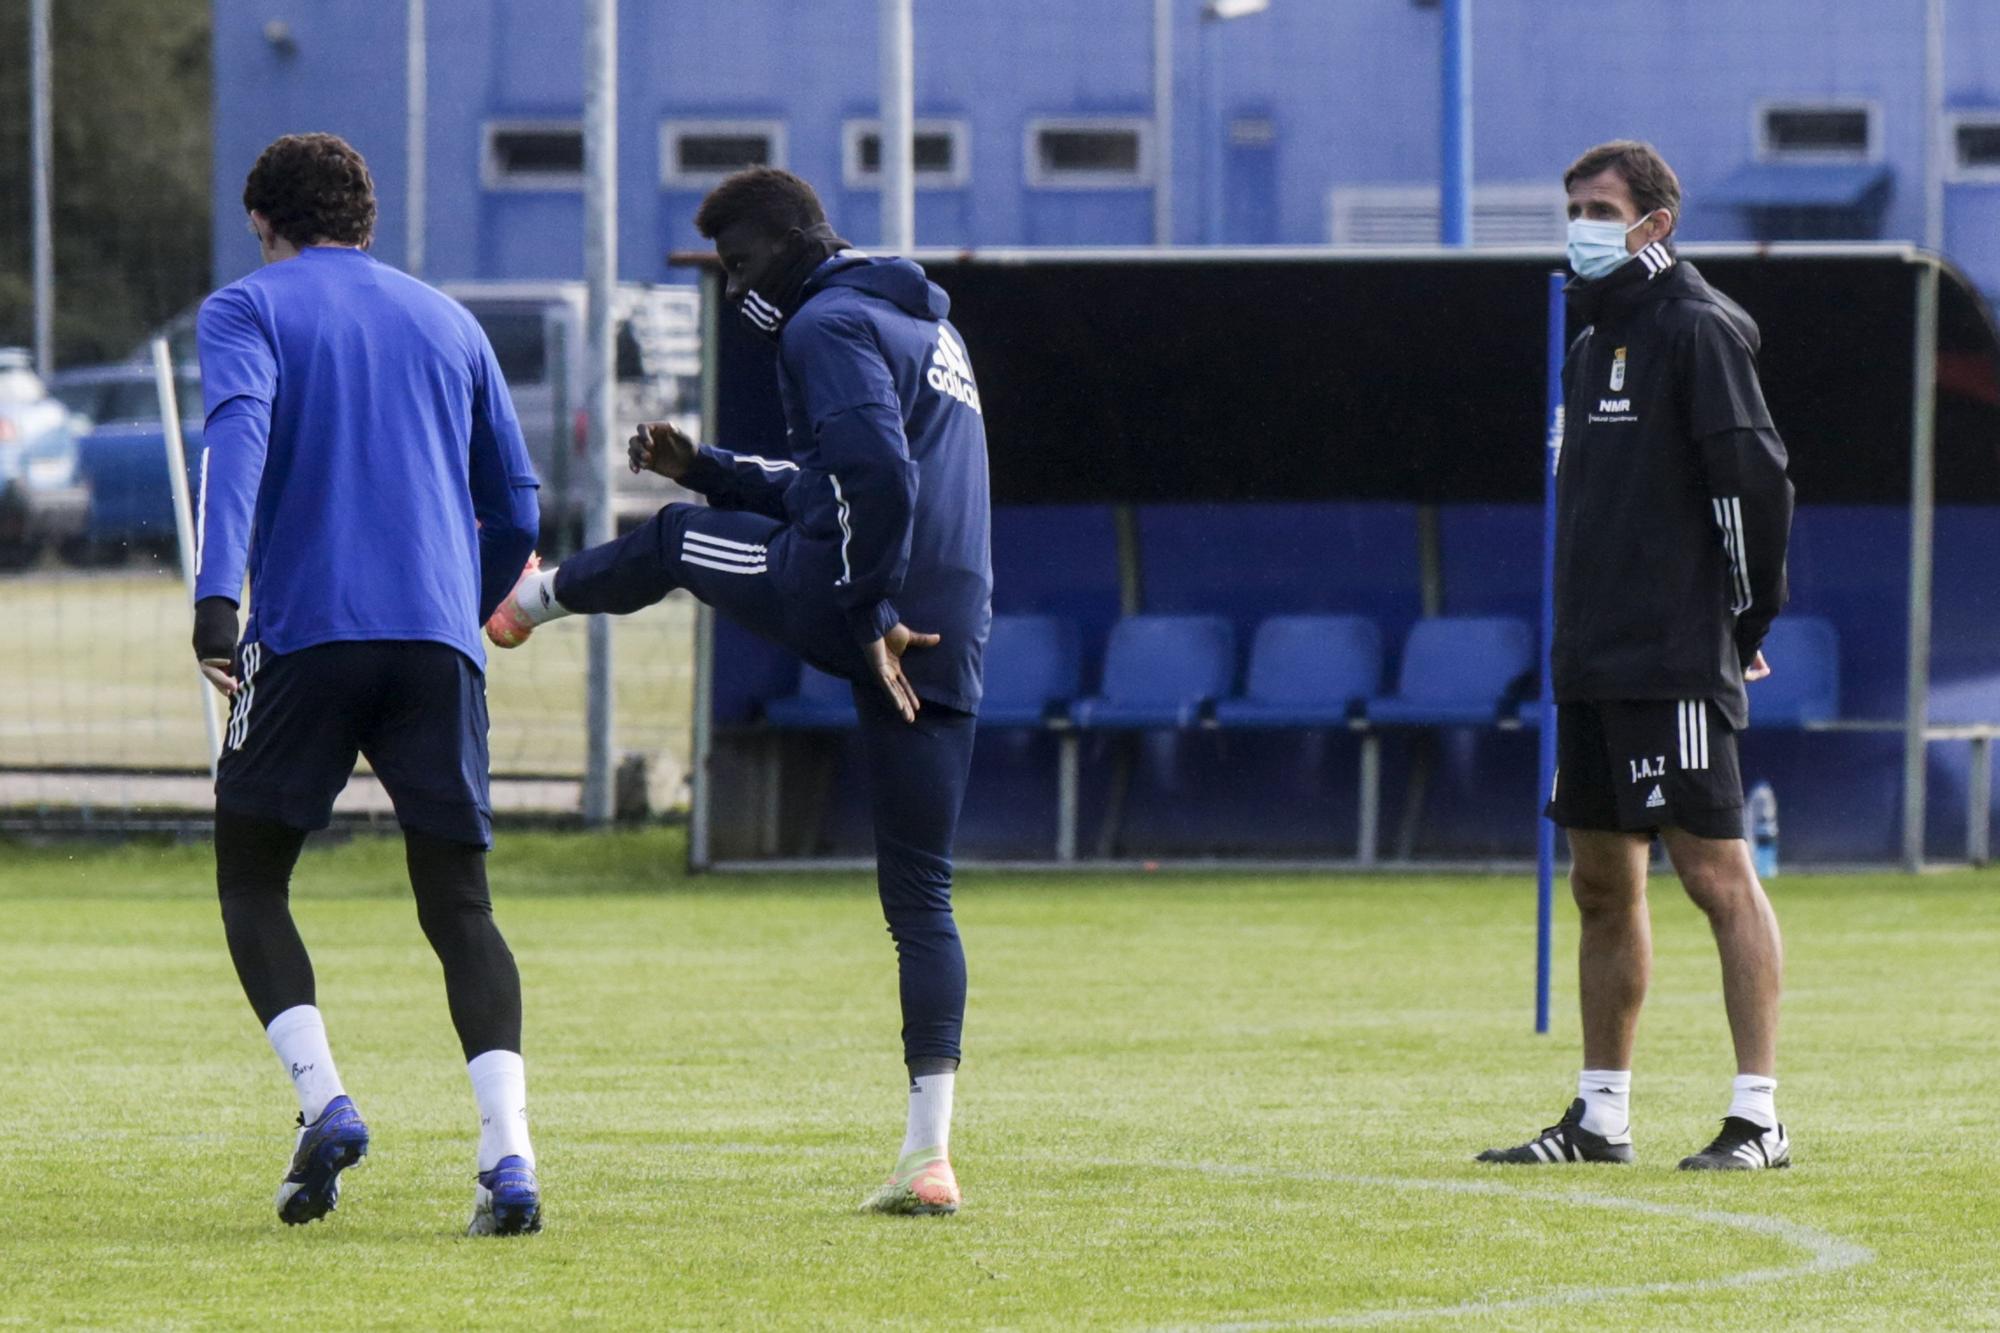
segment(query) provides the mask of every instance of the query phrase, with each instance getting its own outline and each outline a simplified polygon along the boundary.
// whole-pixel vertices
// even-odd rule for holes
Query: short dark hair
[[[370,244],[378,212],[372,179],[362,155],[342,138],[325,132],[282,136],[265,149],[249,173],[243,193],[244,208],[262,213],[278,235],[300,247],[317,242],[364,246]]]
[[[1568,191],[1576,181],[1590,178],[1614,169],[1625,183],[1642,215],[1663,209],[1668,210],[1678,224],[1681,212],[1682,194],[1680,183],[1675,173],[1651,144],[1633,140],[1614,140],[1589,149],[1572,163],[1563,176],[1564,190]]]
[[[827,218],[819,197],[808,182],[787,170],[758,165],[730,174],[705,197],[696,214],[695,224],[702,237],[712,240],[728,227],[743,222],[754,223],[775,236],[796,227],[803,230],[826,223]]]

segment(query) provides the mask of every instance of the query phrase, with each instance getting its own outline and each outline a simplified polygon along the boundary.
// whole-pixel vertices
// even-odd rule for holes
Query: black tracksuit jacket
[[[1786,451],[1769,417],[1755,367],[1760,335],[1752,318],[1664,245],[1655,243],[1602,279],[1570,284],[1571,323],[1587,325],[1571,346],[1564,368],[1565,411],[1559,464],[1555,639],[1552,648],[1553,684],[1557,700],[1711,699],[1738,730],[1749,720],[1743,677],[1787,595],[1785,564],[1793,501]]]

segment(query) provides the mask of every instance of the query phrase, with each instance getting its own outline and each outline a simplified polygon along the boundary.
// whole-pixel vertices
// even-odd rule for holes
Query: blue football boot
[[[306,1125],[301,1115],[299,1140],[288,1173],[277,1194],[276,1203],[281,1220],[291,1226],[320,1219],[337,1206],[340,1172],[362,1161],[369,1147],[369,1132],[349,1097],[342,1095],[331,1100],[312,1124]]]
[[[539,1232],[542,1227],[541,1201],[536,1171],[519,1155],[507,1155],[492,1168],[477,1175],[474,1210],[467,1232],[468,1236],[507,1236]]]

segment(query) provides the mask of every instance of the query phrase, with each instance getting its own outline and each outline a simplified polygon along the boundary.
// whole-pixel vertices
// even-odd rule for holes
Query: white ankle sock
[[[571,613],[556,600],[554,589],[557,570],[552,568],[525,575],[517,587],[517,601],[529,623],[538,625]]]
[[[1622,1135],[1629,1131],[1629,1101],[1631,1074],[1629,1070],[1582,1070],[1579,1076],[1579,1093],[1585,1107],[1581,1122],[1582,1128],[1599,1135]]]
[[[301,1114],[308,1124],[316,1121],[332,1099],[345,1093],[332,1057],[322,1017],[315,1005],[298,1005],[281,1012],[267,1026],[267,1037],[291,1080],[299,1100]]]
[[[511,1155],[522,1157],[531,1168],[536,1162],[530,1140],[527,1120],[524,1060],[519,1053],[493,1049],[476,1056],[467,1064],[481,1123],[476,1167],[482,1172],[492,1169],[502,1158]]]
[[[1777,1082],[1775,1077],[1739,1074],[1734,1079],[1732,1085],[1732,1098],[1726,1114],[1748,1120],[1768,1130],[1775,1128],[1778,1122],[1775,1114],[1774,1097]]]
[[[918,1076],[911,1079],[906,1136],[899,1156],[904,1157],[921,1150],[936,1149],[942,1152],[948,1151],[948,1146],[955,1077],[955,1071]]]

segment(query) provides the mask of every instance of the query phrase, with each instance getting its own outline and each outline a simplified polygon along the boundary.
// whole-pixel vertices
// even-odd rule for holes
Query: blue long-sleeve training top
[[[279,655],[330,641],[410,639],[447,643],[484,666],[480,627],[517,578],[537,536],[536,480],[505,383],[483,330],[461,304],[355,248],[310,247],[295,258],[273,263],[215,292],[202,304],[197,325],[206,415],[201,463],[196,596],[240,599],[247,569],[252,614],[243,637]]]

